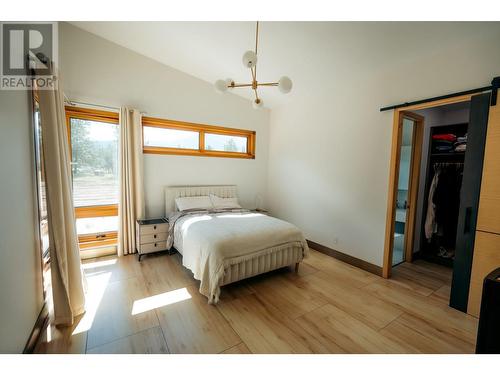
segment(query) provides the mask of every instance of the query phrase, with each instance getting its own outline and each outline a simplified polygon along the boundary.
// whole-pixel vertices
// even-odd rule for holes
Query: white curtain
[[[72,193],[70,155],[61,82],[60,75],[56,81],[56,90],[39,90],[39,100],[43,141],[43,154],[45,169],[48,219],[51,265],[51,275],[55,325],[72,325],[75,317],[84,312],[85,299],[83,287],[81,265],[79,250],[77,239]]]
[[[145,212],[145,208],[143,182],[143,167],[141,113],[137,110],[131,110],[126,107],[122,107],[120,113],[120,147],[119,156],[120,164],[119,168],[120,180],[119,218],[118,251],[119,256],[136,252],[135,237],[136,220],[144,218]]]

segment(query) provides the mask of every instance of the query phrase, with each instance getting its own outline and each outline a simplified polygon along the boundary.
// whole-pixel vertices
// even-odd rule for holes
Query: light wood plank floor
[[[311,256],[302,263],[298,274],[287,268],[263,275],[222,288],[221,302],[216,306],[208,305],[206,298],[198,294],[198,283],[182,265],[180,255],[158,254],[144,257],[140,264],[135,256],[99,258],[83,262],[88,282],[87,301],[87,312],[71,327],[59,330],[52,326],[48,327],[36,349],[37,353],[226,353],[231,354],[254,353],[474,353],[477,319],[448,307],[451,277],[451,270],[421,261],[402,264],[395,268],[393,278],[386,280],[312,250]]]

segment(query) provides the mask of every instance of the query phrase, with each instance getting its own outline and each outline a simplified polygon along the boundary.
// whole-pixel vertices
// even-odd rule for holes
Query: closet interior
[[[418,258],[449,267],[453,267],[456,246],[461,192],[463,180],[464,164],[467,149],[469,118],[469,102],[466,102],[423,110],[415,112],[425,117],[424,127],[423,147],[419,188],[419,194],[416,225],[420,226],[415,232],[414,258]]]
[[[421,257],[429,261],[452,267],[455,254],[455,250],[462,181],[467,138],[467,123],[454,125],[431,128],[430,149],[426,180],[424,211],[425,211],[424,221],[423,240],[421,248]]]

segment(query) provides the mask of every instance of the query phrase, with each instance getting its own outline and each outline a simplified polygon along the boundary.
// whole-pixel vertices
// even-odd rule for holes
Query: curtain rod
[[[451,98],[464,95],[479,93],[488,91],[492,91],[491,102],[492,106],[496,105],[497,99],[497,92],[500,87],[500,77],[495,77],[492,81],[490,86],[487,86],[469,90],[454,93],[435,97],[420,100],[411,102],[407,102],[395,105],[384,107],[380,109],[380,112],[396,109],[409,106],[421,104],[429,102]]]
[[[72,106],[76,106],[77,104],[86,106],[103,108],[110,109],[117,111],[120,111],[120,108],[112,106],[103,105],[91,103],[82,102],[78,101],[70,100],[64,93],[64,98],[66,103]],[[142,112],[141,110],[141,114],[146,114],[146,112]]]
[[[70,105],[72,106],[76,106],[78,104],[88,106],[103,108],[111,109],[120,111],[120,108],[111,106],[102,105],[90,103],[83,102],[71,100],[65,96],[65,102]]]

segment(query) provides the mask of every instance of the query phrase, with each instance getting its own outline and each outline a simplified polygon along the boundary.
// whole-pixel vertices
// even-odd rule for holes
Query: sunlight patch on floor
[[[112,273],[110,272],[96,274],[91,276],[87,276],[87,281],[88,289],[86,295],[85,308],[86,312],[71,335],[75,335],[87,331],[91,328],[101,301],[110,279]]]
[[[90,270],[96,268],[114,265],[117,263],[117,258],[112,259],[106,260],[105,260],[89,262],[87,263],[83,263],[81,266],[83,270]]]
[[[191,295],[186,288],[182,288],[176,290],[141,299],[134,301],[131,315],[136,315],[142,313],[161,307],[169,305],[189,299],[191,299]]]

